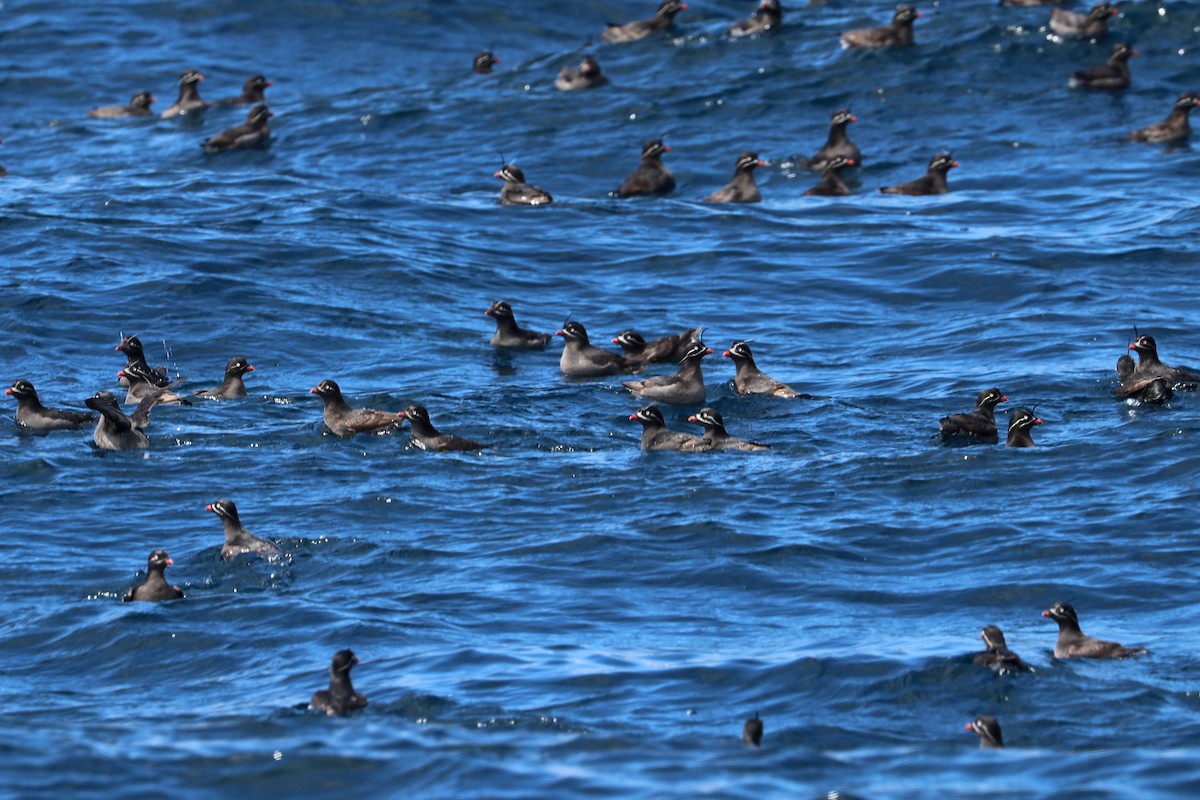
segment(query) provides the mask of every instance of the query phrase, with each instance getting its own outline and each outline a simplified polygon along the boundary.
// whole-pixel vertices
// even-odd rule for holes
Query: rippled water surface
[[[922,5],[911,50],[842,51],[836,33],[889,19],[890,4],[844,0],[790,8],[778,34],[734,41],[724,33],[754,2],[693,0],[672,34],[629,45],[592,44],[605,22],[649,16],[654,2],[281,2],[5,2],[0,9],[0,164],[1,379],[29,378],[49,405],[73,406],[116,381],[119,335],[136,333],[186,390],[214,385],[232,354],[253,362],[247,399],[155,408],[148,452],[96,453],[89,430],[37,436],[0,421],[0,676],[0,792],[22,797],[645,797],[1187,796],[1200,788],[1197,545],[1200,397],[1181,392],[1165,407],[1130,406],[1112,397],[1113,366],[1137,330],[1155,336],[1165,362],[1200,365],[1198,250],[1200,165],[1192,148],[1126,143],[1125,133],[1165,117],[1179,92],[1199,85],[1200,2],[1124,2],[1107,41],[1056,41],[1046,30],[1048,8],[1005,9],[988,0]],[[635,400],[617,379],[563,380],[557,339],[546,352],[497,352],[488,345],[490,300],[509,300],[523,325],[551,332],[573,317],[602,344],[628,326],[652,336],[705,325],[707,396],[734,434],[774,445],[759,454],[640,453]],[[201,69],[206,100],[234,95],[252,72],[271,78],[272,148],[206,158],[199,142],[244,118],[244,110],[213,108],[197,120],[91,120],[85,111],[149,89],[165,109],[182,69]],[[427,454],[404,432],[342,440],[326,433],[313,385],[334,378],[354,404],[396,411],[421,401],[441,428],[493,444],[484,453]],[[993,385],[1043,418],[1034,449],[940,447],[936,422]],[[865,153],[849,198],[804,197],[818,177],[794,166],[823,143],[831,111],[845,105],[859,117],[849,132]],[[1151,656],[1118,662],[1054,660],[1055,626],[1039,614],[1057,599],[1074,603],[1087,633],[1150,647]],[[335,651],[348,646],[362,659],[353,677],[371,705],[355,717],[329,719],[305,710]],[[642,140],[663,136],[679,188],[667,198],[620,201],[609,194],[636,165]],[[204,505],[232,497],[247,527],[288,553],[281,562],[220,560],[221,524]],[[1132,89],[1118,95],[1069,90],[1065,79],[1123,39],[1137,46]],[[750,338],[760,366],[810,399],[738,398],[723,348]],[[169,550],[185,601],[158,605],[120,602],[157,546]],[[1002,678],[970,663],[984,624],[998,624],[1036,673]],[[929,199],[879,195],[876,188],[915,178],[939,149],[954,153],[950,194]],[[550,208],[501,208],[493,174],[504,157],[556,197]],[[705,205],[746,149],[759,152],[760,206]],[[611,78],[607,88],[566,94],[552,88],[556,72],[591,51]],[[1000,719],[1008,749],[984,752],[963,725],[980,713]],[[741,722],[758,710],[767,728],[760,750],[740,744]],[[473,53],[491,47],[502,60],[493,76],[470,74]],[[695,408],[665,406],[669,426],[683,430]]]

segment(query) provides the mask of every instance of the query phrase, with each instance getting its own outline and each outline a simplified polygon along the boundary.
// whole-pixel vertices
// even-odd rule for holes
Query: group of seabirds
[[[260,74],[246,79],[241,95],[209,103],[200,98],[199,85],[205,76],[190,68],[179,77],[179,98],[159,115],[163,119],[196,116],[212,107],[252,106],[245,121],[207,139],[201,144],[207,154],[267,147],[270,141],[269,119],[274,116],[267,106],[263,91],[273,84]],[[852,191],[842,172],[863,165],[861,150],[848,138],[847,125],[858,120],[847,108],[833,111],[827,142],[810,158],[795,158],[796,165],[822,174],[819,182],[803,193],[807,196],[847,196]],[[675,179],[660,157],[671,150],[660,138],[643,142],[639,166],[619,185],[616,196],[665,195],[675,190]],[[900,5],[888,24],[841,32],[840,43],[847,48],[911,47],[915,42],[913,23],[923,16],[913,5]],[[1108,36],[1108,20],[1119,12],[1112,3],[1098,2],[1085,12],[1053,7],[1047,27],[1058,37],[1096,40]],[[1129,59],[1139,53],[1127,41],[1115,44],[1106,63],[1079,70],[1067,79],[1070,87],[1120,91],[1130,85]],[[1167,118],[1127,134],[1128,140],[1158,143],[1181,142],[1191,135],[1189,113],[1200,101],[1200,93],[1190,89],[1179,94]],[[607,43],[633,42],[672,31],[675,16],[688,6],[678,0],[663,0],[652,18],[608,24],[599,37]],[[754,203],[763,200],[753,171],[766,163],[752,150],[738,155],[730,183],[703,198],[712,203]],[[924,174],[908,182],[879,188],[881,193],[916,196],[948,193],[948,172],[959,164],[948,152],[932,155]],[[550,192],[526,182],[522,168],[507,163],[493,175],[505,181],[500,193],[501,204],[540,206],[554,202]],[[594,55],[584,55],[578,66],[562,66],[554,85],[562,92],[598,88],[610,83]],[[783,9],[780,0],[762,0],[757,11],[729,27],[730,37],[772,34],[783,26]],[[103,119],[153,117],[154,96],[146,90],[136,93],[128,104],[94,108],[88,116]],[[473,72],[490,75],[500,59],[487,50],[474,56]],[[1002,6],[1055,5],[1065,0],[1002,0]],[[0,177],[8,174],[0,165]]]
[[[191,404],[189,398],[177,393],[165,367],[150,367],[140,338],[125,335],[116,347],[128,360],[117,379],[126,386],[125,405],[136,405],[132,414],[126,415],[113,392],[101,391],[83,401],[92,412],[45,407],[31,381],[17,378],[5,392],[17,400],[16,422],[23,428],[41,433],[94,426],[93,443],[100,450],[138,450],[148,448],[149,411],[160,403]],[[702,406],[707,398],[700,361],[714,351],[703,343],[699,327],[648,342],[634,330],[624,330],[611,339],[621,352],[593,346],[583,325],[571,319],[554,334],[565,339],[558,366],[565,377],[579,379],[637,373],[654,363],[678,363],[675,373],[622,382],[635,397],[675,406]],[[483,450],[489,445],[436,430],[425,407],[415,402],[399,413],[350,406],[336,382],[327,378],[309,391],[324,400],[323,421],[329,432],[339,437],[388,432],[409,421],[416,446],[435,452]],[[720,412],[703,406],[687,419],[704,428],[703,436],[667,429],[661,409],[652,404],[643,406],[629,417],[642,425],[641,449],[650,451],[704,452],[767,450],[771,446],[734,437],[727,432]],[[1139,358],[1123,355],[1118,359],[1116,396],[1152,403],[1166,402],[1176,387],[1195,388],[1200,375],[1161,363],[1153,337],[1141,333],[1129,347]],[[970,444],[999,443],[993,410],[1008,399],[996,387],[981,392],[975,410],[942,418],[938,424],[943,442]],[[1043,614],[1060,624],[1055,657],[1117,658],[1144,652],[1082,635],[1074,608],[1058,602]],[[283,556],[277,545],[250,533],[242,523],[235,502],[224,497],[205,506],[222,521],[224,537],[220,556],[229,560],[249,553],[266,559]],[[758,369],[747,341],[737,340],[723,354],[736,364],[732,385],[739,395],[755,394],[785,399],[809,397]],[[332,658],[329,689],[315,693],[310,707],[333,716],[367,706],[366,698],[354,690],[349,671],[359,661],[350,650],[341,650]],[[553,335],[520,327],[508,302],[495,300],[485,312],[497,325],[489,344],[508,350],[545,350]],[[183,598],[182,589],[167,582],[164,571],[174,563],[166,551],[158,548],[149,555],[146,581],[129,589],[123,600],[155,602]],[[194,390],[192,398],[231,400],[248,396],[243,376],[255,370],[245,357],[235,356],[227,362],[224,380],[218,386]],[[974,660],[1005,675],[1030,669],[1007,648],[1001,629],[989,625],[981,635],[988,649]],[[1043,421],[1025,408],[1011,412],[1006,446],[1033,447],[1030,429]],[[998,722],[983,715],[967,725],[986,747],[1003,746]],[[746,723],[743,739],[758,746],[764,730],[758,714]]]
[[[659,407],[645,404],[629,417],[642,425],[641,448],[647,451],[711,452],[767,450],[771,446],[730,436],[719,411],[703,405],[707,396],[700,361],[715,352],[703,343],[699,327],[648,342],[632,329],[611,338],[620,353],[592,345],[584,325],[572,319],[554,334],[564,339],[559,370],[570,379],[639,373],[652,363],[677,363],[675,373],[622,382],[636,398],[677,406],[702,406],[687,420],[703,428],[703,436],[668,429]],[[16,422],[24,428],[43,433],[94,426],[93,442],[101,450],[147,449],[151,409],[162,403],[189,404],[162,367],[150,367],[138,336],[125,336],[117,347],[128,359],[117,378],[126,389],[125,404],[136,406],[127,416],[113,392],[101,391],[83,401],[91,412],[45,407],[31,381],[17,378],[5,392],[17,400]],[[435,452],[483,450],[488,445],[437,430],[424,406],[416,403],[397,413],[350,406],[335,381],[324,379],[309,391],[324,400],[323,425],[339,437],[386,432],[409,422],[415,444]],[[264,90],[273,84],[258,74],[247,79],[240,95],[208,104],[198,94],[203,75],[188,69],[179,79],[179,99],[159,115],[167,119],[199,114],[211,107],[252,106],[245,122],[204,140],[203,149],[210,153],[267,146],[270,134]],[[1196,388],[1200,375],[1161,363],[1153,337],[1139,334],[1129,348],[1138,358],[1123,355],[1118,361],[1115,395],[1146,403],[1165,403],[1177,387]],[[850,193],[841,172],[863,164],[860,150],[847,136],[847,126],[858,118],[845,108],[833,112],[827,143],[803,164],[824,176],[807,195],[836,196]],[[1112,659],[1148,652],[1083,635],[1073,606],[1059,601],[1042,613],[1060,626],[1054,657]],[[941,418],[939,434],[946,443],[999,444],[995,407],[1009,399],[996,387],[980,392],[974,410]],[[360,661],[348,648],[334,654],[329,670],[329,689],[315,692],[309,707],[332,716],[366,707],[368,699],[354,689],[349,672]],[[282,556],[276,544],[252,535],[242,524],[234,501],[223,497],[205,506],[223,522],[222,559],[250,554],[265,558]],[[734,387],[739,395],[755,394],[786,398],[808,397],[758,369],[747,340],[736,340],[722,354],[735,363]],[[675,188],[675,180],[660,158],[671,149],[657,138],[643,143],[640,166],[617,189],[618,196],[666,194]],[[922,16],[913,6],[898,6],[890,24],[841,33],[844,47],[902,47],[914,44],[913,23]],[[1049,28],[1059,36],[1095,39],[1107,35],[1107,20],[1118,11],[1105,1],[1082,13],[1053,8]],[[496,300],[486,312],[497,324],[490,344],[505,349],[545,349],[553,336],[519,327],[509,303]],[[1129,86],[1128,59],[1138,53],[1128,43],[1117,43],[1107,64],[1078,71],[1070,79],[1070,86],[1113,90]],[[678,0],[664,0],[652,18],[607,26],[600,36],[604,42],[632,42],[671,30],[674,16],[688,7]],[[146,581],[129,589],[123,600],[156,602],[183,598],[182,589],[167,582],[164,571],[174,563],[165,550],[155,549],[148,558]],[[1190,136],[1189,112],[1200,100],[1196,92],[1183,92],[1166,120],[1128,134],[1130,141],[1176,142]],[[704,198],[711,202],[759,202],[753,171],[764,163],[754,151],[739,154],[731,183]],[[1005,676],[1033,669],[1008,648],[1001,629],[991,624],[980,632],[986,648],[973,662]],[[946,153],[933,156],[925,175],[907,183],[879,189],[886,194],[927,195],[948,192],[947,173],[959,164]],[[507,163],[494,175],[504,181],[499,201],[506,205],[544,205],[553,202],[550,193],[526,183],[521,168]],[[194,397],[218,400],[246,397],[244,376],[255,368],[238,355],[227,362],[224,380],[217,386],[194,391]],[[577,67],[563,67],[554,84],[562,91],[596,88],[609,82],[595,58],[587,54]],[[730,27],[731,37],[766,34],[782,26],[783,10],[779,0],[764,0],[751,17]],[[1005,446],[1033,447],[1032,428],[1044,422],[1025,407],[1011,410]],[[102,119],[152,117],[153,95],[140,91],[127,105],[96,108],[88,115]],[[979,736],[980,747],[1003,747],[999,722],[983,714],[965,725]],[[743,725],[743,741],[758,747],[764,735],[764,723],[757,713]],[[475,57],[474,72],[488,74],[500,59],[486,51]],[[1057,0],[1004,0],[1004,6],[1049,5]]]
[[[842,175],[846,169],[864,165],[861,150],[848,137],[847,125],[858,120],[847,108],[833,111],[827,142],[810,158],[796,158],[796,165],[823,174],[820,181],[803,193],[807,196],[847,196],[853,191]],[[675,179],[661,157],[671,149],[659,138],[643,142],[639,166],[619,185],[616,196],[663,195],[675,190]],[[914,45],[913,23],[923,15],[912,5],[900,5],[887,25],[850,30],[839,35],[843,48],[905,47]],[[1048,27],[1058,37],[1094,40],[1108,36],[1108,20],[1119,11],[1109,2],[1100,2],[1084,13],[1053,7]],[[1130,86],[1129,58],[1139,54],[1128,42],[1115,44],[1107,63],[1078,70],[1068,80],[1069,87],[1119,91]],[[1189,113],[1200,101],[1197,91],[1181,92],[1166,119],[1129,133],[1128,140],[1159,143],[1179,142],[1191,136]],[[599,37],[606,42],[632,42],[672,30],[675,16],[688,7],[677,0],[663,0],[653,18],[621,24],[610,23]],[[754,203],[763,200],[753,170],[766,164],[754,151],[739,154],[730,183],[703,198],[708,203]],[[925,174],[905,183],[879,188],[881,193],[916,196],[948,193],[948,172],[959,164],[949,153],[936,153],[929,161]],[[526,182],[522,169],[507,163],[493,175],[505,181],[500,194],[501,205],[546,205],[554,201],[550,192]],[[609,83],[595,56],[585,55],[578,66],[563,66],[554,83],[560,91],[598,88]],[[750,18],[733,23],[728,34],[733,37],[767,34],[779,30],[784,17],[780,0],[764,0]],[[473,66],[475,73],[490,74],[499,59],[488,50],[476,54]],[[1064,0],[1004,0],[1003,5],[1016,6],[1050,5]]]

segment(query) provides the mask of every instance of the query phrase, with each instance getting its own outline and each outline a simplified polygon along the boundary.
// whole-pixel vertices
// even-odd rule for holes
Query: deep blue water
[[[671,38],[590,48],[612,80],[601,90],[562,95],[551,83],[608,21],[650,15],[654,2],[281,2],[6,2],[0,10],[0,158],[2,379],[30,378],[48,404],[73,406],[116,381],[119,334],[136,332],[186,389],[217,384],[227,357],[244,354],[255,366],[246,400],[155,409],[148,453],[96,453],[88,431],[34,436],[0,422],[0,676],[0,794],[21,797],[764,797],[1183,796],[1200,788],[1197,539],[1200,397],[1181,393],[1165,407],[1135,407],[1112,398],[1113,366],[1137,329],[1155,335],[1165,362],[1200,364],[1196,152],[1123,142],[1125,132],[1165,117],[1179,91],[1198,85],[1200,2],[1125,2],[1107,42],[1049,40],[1046,9],[1003,9],[988,0],[922,6],[912,50],[843,52],[836,32],[888,19],[890,4],[844,0],[790,10],[779,35],[733,42],[723,32],[754,3],[694,0]],[[494,353],[485,308],[506,298],[524,325],[552,331],[571,315],[603,343],[627,326],[651,336],[706,325],[708,398],[734,434],[774,444],[769,454],[641,454],[633,400],[617,379],[564,381],[558,352]],[[254,71],[271,78],[272,148],[205,158],[198,144],[246,113],[214,108],[198,121],[88,120],[86,111],[148,89],[169,106],[179,72],[200,68],[206,100],[233,95]],[[395,410],[419,400],[440,427],[494,444],[484,454],[426,454],[405,433],[340,440],[325,433],[312,385],[333,377],[355,404]],[[1043,418],[1035,449],[939,447],[936,422],[993,384]],[[832,110],[851,106],[865,164],[848,199],[804,198],[818,178],[791,165],[823,143]],[[1117,662],[1054,661],[1055,626],[1039,613],[1057,599],[1074,603],[1087,633],[1150,647],[1150,657]],[[618,201],[607,195],[635,165],[642,140],[663,135],[679,188],[666,199]],[[363,659],[353,678],[371,705],[357,716],[332,720],[304,710],[340,647]],[[720,349],[750,338],[760,366],[816,399],[737,398]],[[220,561],[221,524],[203,506],[230,496],[250,529],[286,550],[283,562]],[[1067,90],[1066,77],[1126,38],[1138,47],[1132,89],[1118,95]],[[120,603],[154,547],[169,549],[186,601],[160,605]],[[997,623],[1037,673],[1001,679],[969,663],[984,624]],[[743,149],[760,153],[761,206],[713,207],[698,200],[724,183]],[[943,147],[961,163],[942,198],[883,197],[875,188],[917,177]],[[557,198],[549,209],[501,208],[496,202],[501,154]],[[1008,749],[982,752],[963,724],[982,712],[1001,720]],[[740,744],[741,722],[757,709],[767,725],[761,750]],[[470,75],[473,52],[490,47],[503,59],[494,76]],[[665,408],[670,426],[684,429],[690,408]]]

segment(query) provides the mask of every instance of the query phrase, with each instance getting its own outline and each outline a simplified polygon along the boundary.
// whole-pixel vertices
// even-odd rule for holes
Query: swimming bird
[[[637,20],[623,24],[617,23],[608,23],[600,36],[603,41],[614,43],[621,43],[637,41],[671,29],[676,14],[687,9],[687,5],[679,0],[663,0],[657,10],[654,17],[648,20]]]
[[[561,91],[570,91],[600,87],[609,81],[603,73],[596,59],[589,55],[585,55],[577,67],[567,66],[562,67],[555,81],[555,87]]]
[[[160,118],[166,119],[200,113],[206,109],[208,105],[200,96],[197,85],[204,80],[204,76],[196,70],[186,70],[179,79],[180,90],[178,100],[161,113]]]
[[[120,408],[116,398],[111,392],[101,391],[84,401],[87,406],[100,414],[93,436],[93,441],[98,448],[105,450],[131,450],[148,448],[149,440],[144,431],[150,424],[149,414],[152,408],[159,403],[162,396],[170,394],[169,390],[161,389],[141,400],[132,414],[127,416]]]
[[[761,201],[762,197],[754,176],[754,170],[765,163],[753,152],[745,152],[738,156],[733,176],[729,183],[704,198],[705,202],[724,203],[756,203]]]
[[[502,179],[504,183],[499,196],[499,203],[506,206],[519,205],[538,206],[552,203],[553,199],[550,193],[538,187],[527,184],[522,169],[513,165],[504,165],[501,169],[494,173],[494,177]]]
[[[350,674],[352,667],[358,664],[359,660],[351,650],[345,649],[334,654],[329,671],[329,689],[315,692],[310,702],[310,708],[324,713],[329,716],[339,716],[367,706],[369,702],[364,695],[355,691],[351,681]]]
[[[826,143],[809,159],[803,163],[810,171],[821,172],[825,171],[834,157],[841,156],[853,161],[857,166],[862,166],[863,162],[860,148],[849,139],[847,128],[850,123],[857,122],[858,118],[847,109],[836,109],[832,115]]]
[[[119,382],[124,382],[127,386],[125,404],[136,404],[152,394],[157,394],[159,404],[170,404],[191,405],[191,401],[180,395],[170,390],[170,386],[162,387],[155,385],[156,373],[149,369],[143,362],[126,367],[118,372]]]
[[[489,445],[479,443],[456,435],[441,433],[433,426],[428,412],[423,405],[415,403],[408,406],[405,410],[398,413],[400,420],[406,419],[411,423],[414,441],[421,449],[437,452],[462,451],[472,451],[486,449]]]
[[[713,408],[707,407],[701,409],[695,414],[688,417],[688,422],[703,426],[705,431],[703,438],[709,445],[709,449],[717,450],[756,451],[771,449],[770,445],[741,439],[731,436],[726,430],[722,415]]]
[[[1107,21],[1119,12],[1108,2],[1098,2],[1085,13],[1057,8],[1052,10],[1049,26],[1054,33],[1064,36],[1086,38],[1097,38],[1107,35],[1108,31]]]
[[[372,409],[351,407],[344,399],[339,386],[335,381],[327,379],[310,389],[310,393],[320,396],[324,402],[323,419],[326,426],[334,435],[346,437],[361,433],[381,433],[401,424],[401,419],[393,413]]]
[[[142,91],[133,95],[128,105],[113,105],[94,108],[88,112],[88,116],[94,118],[117,118],[146,117],[154,115],[150,107],[155,101],[154,96],[149,92]]]
[[[149,381],[158,387],[167,387],[171,382],[166,367],[150,367],[147,362],[143,345],[137,335],[123,336],[115,349],[122,352],[127,356],[126,370],[142,367],[142,371],[151,374]],[[123,380],[122,385],[129,386],[128,380]]]
[[[629,416],[630,421],[639,421],[643,427],[641,439],[641,451],[678,451],[697,452],[710,450],[711,446],[702,438],[678,431],[674,431],[667,428],[661,411],[651,404],[640,408]]]
[[[1128,62],[1129,58],[1139,54],[1129,43],[1119,43],[1114,46],[1106,64],[1091,67],[1075,72],[1068,82],[1069,88],[1086,88],[1106,90],[1126,89],[1132,82]]]
[[[554,335],[547,333],[538,332],[522,328],[517,324],[511,306],[507,302],[498,300],[492,302],[485,314],[493,318],[496,324],[496,330],[490,341],[493,346],[498,347],[518,349],[544,349]]]
[[[147,578],[145,582],[134,586],[129,589],[123,598],[125,602],[138,601],[157,602],[183,598],[185,593],[177,586],[171,585],[166,581],[164,572],[166,567],[174,563],[165,550],[156,549],[149,555],[147,569]]]
[[[805,196],[846,196],[850,194],[850,189],[840,176],[845,168],[856,166],[856,161],[839,155],[834,157],[828,161],[821,180],[818,184],[803,192]]]
[[[228,128],[222,132],[207,139],[201,145],[205,152],[211,154],[221,153],[237,150],[262,148],[269,145],[271,134],[268,120],[275,115],[264,105],[260,104],[251,109],[244,123]]]
[[[481,51],[474,56],[473,63],[473,72],[477,74],[491,74],[493,71],[493,66],[500,62],[500,58],[496,57],[489,51]]]
[[[671,149],[660,140],[654,139],[643,142],[639,167],[623,181],[617,192],[620,197],[654,194],[667,194],[675,188],[675,181],[672,174],[661,161],[661,156]]]
[[[973,659],[973,664],[990,668],[1000,675],[1034,671],[1020,657],[1008,648],[1003,632],[997,625],[987,625],[980,631],[980,637],[985,645],[985,650],[975,655]]]
[[[940,153],[931,158],[925,175],[911,181],[894,186],[879,188],[880,193],[916,196],[943,194],[949,192],[947,176],[949,170],[958,167],[959,163],[948,154]]]
[[[851,30],[840,34],[842,46],[847,48],[856,47],[888,47],[909,46],[913,44],[913,22],[924,15],[911,6],[903,5],[896,7],[892,21],[888,25]]]
[[[993,717],[986,715],[980,715],[973,721],[966,724],[965,729],[978,735],[981,748],[1004,748],[1001,729],[997,720]]]
[[[625,329],[610,341],[620,346],[626,359],[631,362],[645,362],[652,363],[663,362],[678,363],[684,356],[692,342],[699,340],[702,330],[700,327],[685,330],[678,334],[670,334],[648,342],[634,329]]]
[[[1056,602],[1048,609],[1042,612],[1042,616],[1054,620],[1058,625],[1059,631],[1054,650],[1054,657],[1059,658],[1075,658],[1114,659],[1137,655],[1144,655],[1149,652],[1143,647],[1126,647],[1115,642],[1098,639],[1083,634],[1080,628],[1076,611],[1070,604],[1063,602]]]
[[[591,345],[586,329],[580,322],[569,321],[555,334],[564,338],[564,345],[560,360],[560,369],[563,375],[570,377],[593,377],[639,371],[642,367],[641,363],[632,361],[619,354]]]
[[[1148,335],[1139,335],[1128,349],[1137,353],[1138,360],[1134,373],[1134,377],[1140,379],[1144,378],[1161,377],[1169,381],[1174,388],[1184,384],[1200,382],[1200,376],[1191,372],[1185,368],[1168,366],[1159,360],[1156,343],[1153,337]]]
[[[223,498],[206,505],[205,509],[217,515],[222,521],[224,533],[224,540],[221,550],[221,558],[228,560],[249,552],[264,557],[280,556],[281,552],[275,544],[255,536],[246,529],[241,522],[236,504],[231,499]]]
[[[764,732],[764,724],[756,710],[754,717],[746,720],[743,727],[742,734],[742,742],[757,747],[761,745]]]
[[[66,409],[48,408],[42,404],[34,386],[30,381],[23,379],[16,379],[4,393],[15,398],[18,404],[15,419],[18,424],[33,431],[44,432],[59,430],[76,430],[88,426],[97,416],[92,413]]]
[[[782,22],[782,11],[780,0],[763,0],[748,19],[740,20],[733,24],[729,30],[730,36],[734,38],[764,33],[778,29]]]
[[[229,359],[225,369],[224,380],[219,386],[207,389],[196,390],[193,394],[210,399],[233,398],[245,397],[247,393],[243,378],[243,375],[256,369],[243,357],[237,356]]]
[[[728,349],[723,352],[723,356],[732,359],[735,365],[734,384],[738,394],[765,394],[789,399],[803,396],[791,387],[761,371],[757,366],[749,346],[749,342],[745,340],[735,340]]]
[[[1031,434],[1032,425],[1042,425],[1044,421],[1027,409],[1021,408],[1011,410],[1005,447],[1035,447]]]
[[[241,95],[216,101],[210,104],[214,106],[243,106],[267,103],[264,92],[266,88],[273,86],[273,82],[268,80],[263,75],[252,75],[244,81]]]
[[[698,405],[704,402],[706,395],[701,364],[703,357],[714,352],[701,341],[696,340],[690,344],[675,375],[657,376],[638,381],[626,381],[622,383],[637,397],[675,405]]]
[[[1112,393],[1119,397],[1127,397],[1142,402],[1160,405],[1172,399],[1173,395],[1172,381],[1161,375],[1149,374],[1138,377],[1136,373],[1136,366],[1134,358],[1125,353],[1117,359],[1116,370],[1119,383]]]
[[[949,415],[938,420],[942,442],[962,442],[968,444],[980,443],[993,444],[998,443],[998,431],[994,414],[995,407],[1000,403],[1008,400],[998,388],[990,388],[979,393],[976,406],[971,412]]]
[[[1166,119],[1130,133],[1125,137],[1129,140],[1155,143],[1179,141],[1189,138],[1192,131],[1189,118],[1189,111],[1200,103],[1200,95],[1195,90],[1182,92],[1176,100],[1170,113]]]

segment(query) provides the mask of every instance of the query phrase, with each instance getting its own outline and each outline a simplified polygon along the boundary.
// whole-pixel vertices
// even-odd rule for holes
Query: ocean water
[[[1162,408],[1114,399],[1114,365],[1137,330],[1155,336],[1165,362],[1200,365],[1197,159],[1193,148],[1126,143],[1124,133],[1165,117],[1179,92],[1200,85],[1200,2],[1124,2],[1107,41],[1057,41],[1047,31],[1048,8],[1006,9],[989,1],[924,4],[911,50],[842,51],[836,33],[889,19],[891,4],[842,0],[790,8],[778,34],[731,41],[724,30],[754,2],[694,0],[671,34],[624,46],[596,43],[604,22],[650,16],[652,2],[134,2],[5,2],[0,8],[0,165],[0,319],[4,381],[31,379],[47,404],[73,407],[116,381],[119,336],[135,332],[185,390],[215,385],[232,354],[251,360],[247,399],[154,409],[148,452],[97,453],[88,430],[37,436],[0,421],[0,795],[16,797],[820,797],[1181,797],[1200,789],[1200,662],[1196,652],[1200,397],[1182,392]],[[705,325],[707,396],[733,434],[774,445],[768,453],[640,453],[635,400],[617,379],[564,380],[557,339],[545,352],[497,352],[488,345],[490,300],[509,300],[521,324],[549,332],[576,318],[600,344],[630,326],[651,337]],[[271,149],[206,157],[199,142],[244,118],[245,109],[212,109],[196,120],[89,120],[85,111],[151,90],[165,109],[184,68],[201,69],[205,99],[231,96],[256,71],[273,80]],[[427,454],[403,432],[341,440],[325,432],[313,385],[334,378],[353,404],[396,411],[421,401],[439,427],[492,444],[484,453]],[[941,447],[936,424],[992,385],[1043,418],[1033,449]],[[794,165],[823,144],[831,111],[845,105],[865,160],[848,198],[803,197],[818,178]],[[1057,599],[1074,603],[1086,632],[1151,649],[1146,658],[1091,662],[1054,660],[1055,626],[1039,614]],[[352,675],[371,705],[351,718],[327,718],[305,710],[335,651],[349,646],[362,661]],[[663,137],[679,187],[668,198],[617,200],[609,194],[636,165],[642,140]],[[800,400],[736,396],[722,349],[750,338],[760,367],[811,396]],[[287,552],[282,561],[220,560],[221,525],[204,505],[232,497],[247,527]],[[1125,93],[1070,91],[1065,79],[1127,39],[1139,49]],[[998,624],[1036,673],[1000,678],[970,663],[984,624]],[[183,602],[122,604],[155,547],[168,549]],[[745,149],[760,153],[761,205],[705,205]],[[876,188],[915,178],[939,149],[955,155],[947,196],[883,197]],[[498,206],[502,158],[556,196],[547,209]],[[552,88],[557,70],[589,51],[611,77],[604,89],[566,94]],[[984,752],[963,725],[980,713],[999,718],[1008,748]],[[758,711],[766,723],[761,749],[740,743],[741,722]],[[470,74],[473,53],[490,47],[502,60],[493,76]],[[684,430],[694,408],[664,407],[669,426]]]

